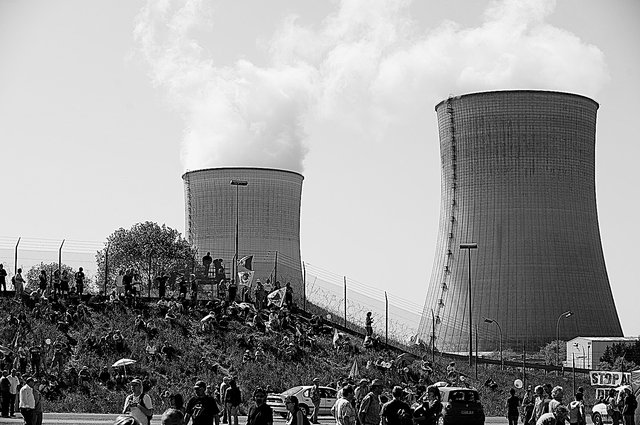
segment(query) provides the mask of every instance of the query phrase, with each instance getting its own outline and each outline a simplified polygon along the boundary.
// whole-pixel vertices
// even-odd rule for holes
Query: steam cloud
[[[594,97],[609,77],[603,55],[598,48],[584,43],[575,35],[546,23],[545,19],[555,10],[555,0],[504,0],[491,3],[485,12],[483,23],[478,27],[464,28],[452,21],[446,21],[434,28],[419,28],[409,13],[409,0],[342,0],[334,13],[324,19],[318,28],[300,26],[295,16],[287,17],[269,42],[269,66],[258,66],[246,60],[239,60],[231,66],[216,66],[214,57],[207,57],[196,34],[203,34],[215,24],[215,18],[205,12],[202,0],[149,0],[137,17],[134,34],[143,56],[150,66],[153,83],[166,91],[170,103],[178,109],[186,123],[182,159],[186,169],[226,166],[249,166],[283,168],[302,172],[308,133],[312,123],[328,126],[339,122],[364,123],[365,131],[383,138],[393,122],[399,122],[426,99],[431,106],[449,95],[486,90],[519,89],[542,89],[574,92]]]

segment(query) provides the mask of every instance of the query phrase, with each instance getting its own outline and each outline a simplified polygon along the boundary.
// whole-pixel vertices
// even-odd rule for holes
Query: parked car
[[[598,425],[609,423],[613,423],[613,421],[607,410],[608,403],[608,399],[606,399],[602,402],[596,403],[593,407],[591,416],[593,424]],[[623,391],[630,386],[626,385],[615,388],[616,394],[616,399],[620,398],[622,390]]]
[[[443,405],[442,415],[439,419],[439,425],[458,424],[463,424],[484,425],[485,419],[485,414],[480,399],[478,391],[472,388],[458,387],[439,387],[441,397],[441,401]]]
[[[267,404],[272,408],[274,413],[279,414],[283,417],[286,417],[288,412],[284,403],[284,399],[288,396],[293,395],[297,397],[301,408],[305,415],[310,415],[313,411],[314,407],[310,397],[310,391],[313,386],[296,386],[278,394],[271,393],[267,395]],[[337,392],[334,388],[320,386],[321,400],[318,415],[331,415],[330,409],[336,401]]]

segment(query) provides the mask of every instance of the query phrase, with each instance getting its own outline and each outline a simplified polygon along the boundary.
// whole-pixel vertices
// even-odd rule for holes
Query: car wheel
[[[595,412],[592,418],[592,420],[594,425],[602,425],[603,423],[600,413]]]
[[[309,415],[309,407],[306,405],[302,404],[300,405],[299,406],[300,409],[306,417],[307,416]]]

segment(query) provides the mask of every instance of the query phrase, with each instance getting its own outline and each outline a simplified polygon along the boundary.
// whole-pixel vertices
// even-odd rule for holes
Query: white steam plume
[[[451,21],[445,21],[435,28],[421,28],[409,15],[409,0],[342,0],[334,13],[324,19],[317,29],[299,25],[295,17],[288,17],[273,37],[269,46],[270,65],[261,67],[243,59],[228,67],[215,66],[214,57],[206,57],[193,32],[212,26],[216,19],[205,14],[200,0],[150,0],[138,16],[135,35],[142,52],[151,67],[154,83],[166,90],[170,101],[183,115],[186,125],[183,149],[183,161],[186,169],[220,166],[264,166],[302,171],[305,153],[306,124],[313,120],[329,125],[336,122],[347,123],[378,138],[386,138],[389,123],[405,120],[408,111],[432,105],[452,93],[509,89],[542,89],[574,92],[594,97],[609,77],[601,50],[583,42],[573,34],[548,24],[544,20],[555,10],[555,0],[506,0],[492,2],[485,12],[483,23],[479,27],[463,28]]]

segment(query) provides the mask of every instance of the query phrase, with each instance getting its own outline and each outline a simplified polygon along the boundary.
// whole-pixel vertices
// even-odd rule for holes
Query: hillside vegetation
[[[314,330],[307,319],[292,313],[287,330],[261,332],[250,324],[239,309],[223,311],[213,327],[203,330],[201,320],[213,307],[186,310],[167,319],[165,309],[142,303],[135,307],[116,304],[89,303],[89,308],[75,308],[66,302],[59,306],[26,305],[16,300],[1,299],[0,303],[3,325],[0,335],[0,343],[15,350],[20,346],[42,345],[44,352],[44,392],[46,396],[45,411],[68,412],[115,413],[120,412],[129,387],[115,385],[115,375],[125,371],[129,379],[133,376],[143,378],[156,407],[154,412],[161,413],[168,405],[167,394],[181,393],[187,399],[193,395],[193,384],[200,379],[217,388],[225,375],[234,375],[243,395],[245,412],[254,388],[271,386],[276,393],[299,384],[309,384],[317,376],[323,385],[335,385],[337,380],[347,377],[355,362],[359,370],[356,381],[362,377],[383,379],[388,394],[393,385],[405,385],[408,389],[414,387],[422,373],[420,352],[411,358],[405,368],[378,368],[375,362],[395,360],[402,352],[382,346],[364,349],[359,338],[347,336],[345,345],[337,351],[333,345],[334,329],[326,324]],[[465,378],[467,384],[479,390],[486,414],[490,416],[503,415],[505,401],[515,379],[522,378],[521,372],[514,369],[500,370],[499,366],[479,366],[477,380],[474,370],[458,362],[457,369]],[[527,370],[527,384],[536,385],[546,383],[563,386],[568,398],[572,392],[572,376],[558,376],[532,373]],[[434,382],[445,380],[448,358],[437,356],[430,377]],[[51,365],[54,353],[63,342],[69,344],[69,352],[64,350],[63,367]],[[102,384],[97,377],[103,366],[109,366],[111,382]],[[137,360],[134,365],[114,368],[110,366],[122,357]],[[593,394],[584,376],[579,376],[576,384],[587,387],[587,402],[593,402]],[[88,374],[87,382],[78,383],[74,377],[84,366]],[[260,346],[264,352],[264,361],[254,361],[254,353]],[[489,378],[498,385],[494,390],[484,384]],[[123,341],[113,342],[113,334],[122,335]],[[247,362],[242,361],[247,349],[250,354]]]

